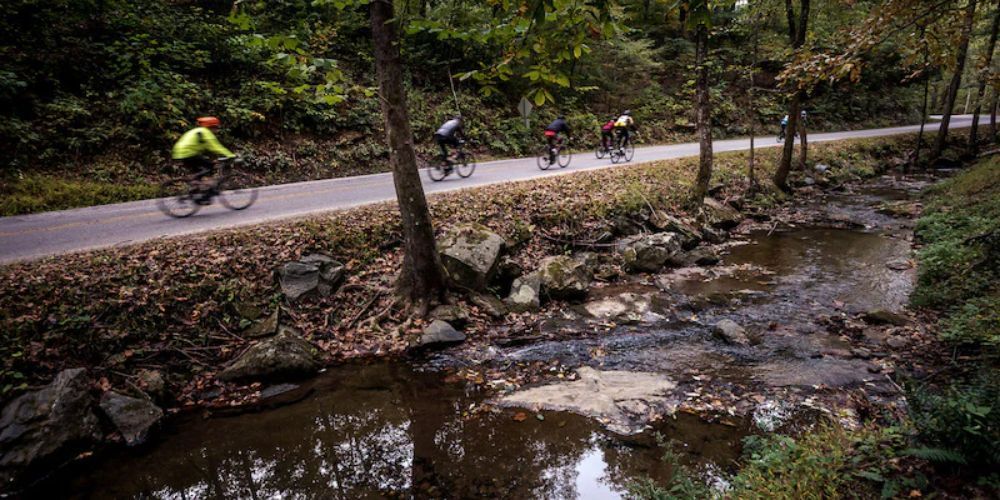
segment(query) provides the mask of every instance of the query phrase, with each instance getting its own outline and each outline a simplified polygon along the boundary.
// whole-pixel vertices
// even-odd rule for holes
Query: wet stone
[[[713,333],[718,337],[722,339],[727,343],[733,345],[746,346],[750,345],[750,340],[747,336],[743,327],[731,320],[727,319],[723,319],[715,324],[713,328]]]
[[[145,443],[152,428],[158,424],[163,416],[163,411],[150,401],[120,394],[109,390],[103,394],[100,403],[100,407],[103,412],[114,425],[128,446],[137,446]]]
[[[425,328],[423,333],[412,346],[415,348],[425,348],[449,345],[462,342],[466,340],[466,336],[452,327],[449,323],[439,320],[434,320]]]
[[[913,267],[913,263],[910,259],[901,258],[897,259],[893,259],[886,263],[886,267],[894,271],[905,271],[910,269]]]
[[[219,374],[219,378],[226,381],[249,380],[271,380],[297,378],[315,374],[319,369],[321,364],[315,348],[292,328],[282,326],[275,337],[263,340],[253,345]]]

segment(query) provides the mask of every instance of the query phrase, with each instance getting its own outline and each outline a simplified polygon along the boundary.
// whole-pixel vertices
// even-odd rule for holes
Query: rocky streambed
[[[731,236],[701,234],[708,243],[692,249],[678,221],[659,220],[674,236],[636,234],[625,244],[613,243],[628,274],[615,276],[598,255],[587,252],[545,259],[531,272],[512,277],[505,303],[480,296],[471,301],[481,309],[510,309],[525,319],[509,323],[500,341],[460,334],[463,312],[445,309],[414,345],[423,349],[411,364],[346,365],[332,369],[309,382],[273,391],[298,402],[275,409],[225,418],[189,415],[174,419],[145,447],[106,453],[63,470],[28,492],[39,497],[117,498],[121,497],[404,496],[611,498],[622,495],[630,482],[647,477],[664,482],[669,476],[657,435],[708,478],[719,481],[734,470],[742,436],[810,422],[822,414],[850,426],[874,412],[899,412],[906,403],[892,378],[900,355],[919,327],[903,309],[915,278],[911,253],[912,195],[926,183],[918,178],[882,177],[873,184],[836,193],[814,192],[807,202],[741,222]],[[465,271],[472,282],[479,279],[474,259]],[[473,243],[499,248],[503,243],[465,238]]]

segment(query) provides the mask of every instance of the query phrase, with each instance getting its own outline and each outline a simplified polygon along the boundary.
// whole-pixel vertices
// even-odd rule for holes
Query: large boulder
[[[92,409],[93,399],[89,392],[89,383],[86,370],[82,368],[61,371],[52,383],[40,390],[23,394],[8,404],[0,414],[0,485],[7,486],[17,480],[22,474],[45,470],[50,467],[73,457],[100,437],[99,421]]]
[[[505,303],[508,309],[512,312],[518,313],[534,311],[540,307],[541,277],[536,271],[523,276],[515,280],[511,288],[510,295],[506,298]]]
[[[286,263],[277,270],[278,281],[282,291],[289,301],[296,301],[301,298],[314,295],[327,296],[337,289],[344,279],[346,272],[344,265],[327,256],[318,254],[310,254],[296,261]]]
[[[159,423],[163,416],[163,411],[149,400],[127,396],[111,391],[104,393],[100,401],[100,408],[119,432],[128,446],[138,446],[145,442],[151,429]]]
[[[682,238],[681,245],[683,249],[688,250],[695,248],[703,238],[703,236],[696,226],[666,212],[661,210],[652,211],[649,220],[650,225],[660,231],[665,231],[679,234]]]
[[[592,263],[586,258],[575,258],[567,256],[556,256],[543,259],[539,264],[538,273],[541,280],[542,291],[550,298],[573,300],[583,298],[587,295],[589,287],[593,279]]]
[[[256,343],[248,349],[219,374],[219,379],[227,381],[250,380],[281,380],[298,378],[314,374],[320,369],[321,363],[315,348],[291,327],[281,326],[276,336]]]
[[[439,320],[434,320],[425,328],[423,333],[415,342],[412,347],[417,348],[428,348],[439,347],[459,343],[466,340],[466,336],[458,331],[447,322]]]
[[[447,233],[438,245],[443,267],[450,281],[455,285],[461,288],[476,290],[484,290],[495,274],[499,257],[504,246],[503,238],[480,224],[464,224],[456,227]]]
[[[730,229],[737,226],[742,220],[742,215],[737,211],[727,204],[718,201],[713,198],[706,197],[703,202],[702,213],[706,224],[719,229]]]
[[[618,250],[622,253],[626,269],[631,272],[657,272],[681,252],[681,237],[676,233],[665,232],[648,235],[639,235],[620,240],[618,244]]]

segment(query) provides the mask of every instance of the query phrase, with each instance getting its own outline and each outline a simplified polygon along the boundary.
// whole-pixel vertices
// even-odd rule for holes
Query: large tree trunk
[[[968,50],[970,36],[974,22],[977,0],[969,0],[966,10],[966,15],[960,38],[958,50],[956,57],[956,65],[945,99],[942,119],[931,158],[933,160],[939,158],[943,152],[945,147],[952,113],[960,86]]]
[[[988,45],[983,61],[979,76],[979,84],[976,95],[973,115],[973,119],[970,131],[968,147],[968,154],[974,157],[978,152],[979,141],[978,132],[978,127],[980,116],[982,109],[982,103],[985,93],[988,80],[992,73],[992,60],[1000,26],[1000,8],[997,8],[994,14]]]
[[[370,5],[372,34],[379,94],[390,153],[390,160],[404,236],[404,262],[397,286],[401,296],[409,301],[421,314],[425,313],[430,303],[440,299],[444,291],[444,279],[436,248],[432,223],[425,195],[419,177],[413,143],[413,137],[406,104],[406,97],[402,82],[403,72],[398,43],[398,28],[394,20],[392,0],[373,0]]]
[[[700,146],[699,167],[696,180],[691,193],[691,200],[692,206],[701,206],[703,199],[707,193],[712,172],[713,155],[712,150],[711,115],[709,92],[707,59],[708,47],[708,28],[703,24],[698,24],[695,35],[696,39],[697,93],[697,126]]]
[[[791,169],[794,150],[795,133],[798,129],[799,114],[805,97],[805,92],[800,89],[795,91],[789,104],[787,133],[781,159],[773,179],[775,185],[784,191],[788,191],[787,177]],[[792,0],[786,0],[786,14],[788,23],[790,40],[793,50],[799,49],[804,43],[807,30],[810,5],[810,0],[801,0],[798,25],[796,24]]]

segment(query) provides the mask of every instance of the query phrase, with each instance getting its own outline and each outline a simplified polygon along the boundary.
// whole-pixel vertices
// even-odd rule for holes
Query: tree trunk
[[[758,32],[754,28],[753,33],[752,57],[749,71],[748,104],[750,145],[748,163],[748,181],[750,190],[755,191],[757,187],[755,168],[755,141],[756,123],[757,115],[755,105],[755,86],[754,71],[758,62],[759,44]],[[756,28],[756,21],[753,27]]]
[[[920,126],[912,163],[913,166],[919,165],[920,157],[920,152],[922,145],[924,132],[928,110],[928,97],[930,85],[930,77],[925,73],[925,80],[921,111],[921,119]],[[924,46],[923,71],[928,72],[929,50],[926,39],[926,26],[921,26],[921,39]],[[906,172],[909,172],[910,163],[907,163]]]
[[[965,19],[960,38],[956,61],[956,67],[945,97],[943,115],[931,159],[934,160],[940,157],[945,148],[952,111],[954,107],[960,87],[969,45],[970,36],[974,22],[977,0],[968,0]]]
[[[793,157],[794,144],[800,111],[805,97],[805,92],[799,88],[793,95],[788,110],[789,121],[787,127],[788,133],[786,137],[781,159],[773,179],[775,185],[784,191],[788,191],[787,177],[790,171]],[[793,50],[799,49],[804,43],[807,30],[810,5],[810,0],[801,0],[798,25],[796,25],[792,0],[786,0],[786,13],[789,29],[790,42]]]
[[[992,142],[996,143],[998,139],[997,132],[997,120],[996,122],[998,104],[1000,104],[1000,94],[994,86],[991,90],[990,134]]]
[[[695,35],[696,39],[697,93],[697,124],[700,147],[699,166],[696,181],[692,189],[691,196],[692,206],[701,206],[703,199],[707,193],[712,172],[713,155],[712,150],[711,115],[709,92],[707,56],[708,50],[708,27],[703,24],[698,24]]]
[[[404,260],[397,287],[401,297],[409,301],[420,314],[425,314],[431,302],[439,300],[444,293],[444,281],[439,257],[436,250],[433,227],[426,199],[419,176],[413,144],[413,137],[406,104],[406,97],[402,82],[403,72],[398,43],[398,28],[394,21],[393,5],[391,0],[373,0],[370,5],[372,34],[380,100],[390,154],[390,160],[404,237]]]
[[[800,151],[798,165],[799,170],[805,172],[806,168],[807,155],[808,151],[807,128],[807,119],[803,119],[798,125],[798,128],[800,136]]]
[[[973,156],[978,153],[979,140],[978,133],[978,127],[980,116],[982,109],[982,103],[985,93],[988,80],[992,73],[992,60],[1000,26],[1000,5],[995,11],[988,44],[979,76],[979,84],[976,95],[973,115],[973,119],[970,131],[968,147],[968,155]]]

